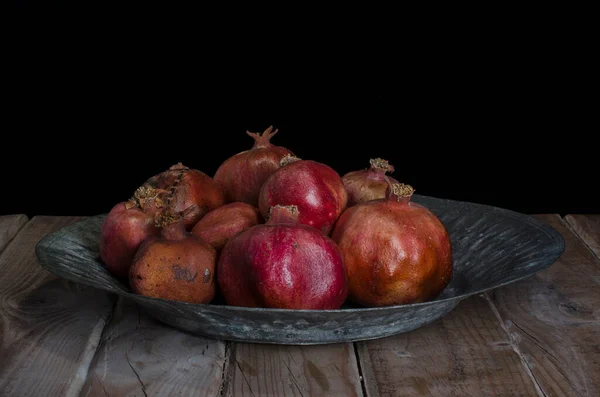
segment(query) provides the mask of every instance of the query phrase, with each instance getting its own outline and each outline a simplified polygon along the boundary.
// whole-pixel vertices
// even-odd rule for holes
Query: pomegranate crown
[[[155,227],[164,227],[177,222],[183,219],[183,212],[178,212],[168,209],[158,214],[155,218]]]
[[[299,211],[297,205],[274,205],[269,208],[265,221],[268,223],[285,223],[294,224],[298,222]]]
[[[249,130],[246,130],[246,133],[255,140],[253,148],[260,148],[267,147],[271,146],[270,140],[278,131],[278,129],[273,130],[273,126],[269,126],[262,134],[250,132]]]
[[[300,158],[292,154],[285,154],[280,160],[280,167],[283,167],[287,165],[295,162],[301,160]]]
[[[411,186],[407,184],[399,183],[392,183],[388,180],[389,185],[388,190],[388,195],[390,199],[394,199],[397,201],[404,201],[409,200],[414,193],[415,189]]]
[[[372,169],[385,172],[393,173],[395,169],[394,168],[387,160],[380,158],[376,158],[374,159],[370,159],[371,170]]]

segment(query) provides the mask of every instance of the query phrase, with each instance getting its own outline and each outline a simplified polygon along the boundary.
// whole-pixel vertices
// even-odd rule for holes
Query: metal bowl
[[[145,297],[133,293],[129,286],[115,278],[105,268],[99,259],[98,250],[99,233],[106,214],[87,218],[45,236],[36,246],[36,253],[42,266],[59,277],[117,294],[137,302],[153,317],[174,327],[204,336],[226,340],[263,343],[290,344],[325,344],[374,339],[410,331],[440,318],[452,310],[462,299],[530,276],[548,267],[557,260],[564,250],[564,240],[560,234],[544,222],[533,217],[508,210],[480,204],[414,195],[412,200],[427,207],[441,219],[450,234],[453,247],[454,270],[452,280],[440,296],[428,302],[375,308],[355,307],[348,303],[338,310],[297,310],[233,307],[218,303],[196,304]]]

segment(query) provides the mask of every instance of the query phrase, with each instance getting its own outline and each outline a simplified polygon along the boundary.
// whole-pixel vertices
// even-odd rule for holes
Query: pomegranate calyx
[[[299,211],[297,205],[276,205],[271,207],[270,206],[268,213],[266,217],[266,223],[274,224],[277,223],[295,224],[298,223]]]
[[[180,162],[170,167],[169,170],[176,170],[174,171],[181,170],[187,170],[190,168],[186,166],[185,166]]]
[[[155,227],[164,227],[170,225],[179,221],[183,219],[183,212],[175,212],[170,210],[166,210],[158,214],[155,218]]]
[[[389,191],[389,198],[398,202],[403,201],[408,201],[414,193],[415,189],[411,186],[406,184],[400,183],[391,183]]]
[[[372,171],[373,170],[386,172],[393,173],[394,171],[394,167],[386,160],[380,158],[376,158],[374,159],[370,159],[370,163]]]
[[[301,160],[300,158],[296,156],[291,154],[287,154],[280,159],[280,166],[283,167],[290,164]]]
[[[263,133],[254,133],[247,130],[246,133],[254,139],[255,141],[253,148],[263,148],[271,146],[270,140],[278,131],[278,129],[273,130],[273,126],[269,126]]]
[[[158,189],[148,186],[139,186],[136,190],[132,199],[142,210],[146,208],[146,203],[154,201],[154,205],[158,208],[163,208],[164,204],[162,200],[159,196],[160,193],[166,191],[163,189]]]

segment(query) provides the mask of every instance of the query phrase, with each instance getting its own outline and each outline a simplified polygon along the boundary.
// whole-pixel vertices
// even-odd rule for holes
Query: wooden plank
[[[238,343],[232,348],[230,369],[231,376],[226,385],[226,396],[242,397],[277,396],[289,396],[308,397],[312,396],[343,397],[353,397],[362,396],[360,379],[353,344],[349,343],[340,344],[302,346],[294,346],[263,344]]]
[[[27,223],[28,219],[27,215],[21,214],[16,215],[8,215],[0,216],[0,253],[2,253],[8,244],[16,235],[21,228]]]
[[[36,217],[25,226],[8,246],[0,258],[0,347],[0,391],[3,396],[73,396],[79,393],[105,324],[112,311],[113,301],[109,295],[103,291],[78,285],[58,278],[43,269],[37,261],[34,250],[37,243],[43,236],[75,221],[75,217]]]
[[[479,295],[464,299],[452,312],[435,322],[410,332],[387,338],[357,343],[361,367],[368,397],[415,396],[537,396],[536,387],[489,304],[483,296]]]
[[[565,219],[577,235],[578,235],[595,254],[600,259],[600,214],[570,214],[565,217]]]
[[[579,238],[570,231],[563,220],[557,215],[540,215],[539,218],[547,222],[564,236],[566,244],[565,251],[559,260],[547,269],[529,278],[493,291],[489,294],[505,327],[545,396],[600,396],[600,262],[582,242]]]
[[[92,362],[86,383],[82,389],[81,396],[219,396],[222,382],[224,365],[226,358],[225,343],[191,335],[155,321],[144,312],[136,303],[120,297],[112,319],[106,329],[96,355]]]

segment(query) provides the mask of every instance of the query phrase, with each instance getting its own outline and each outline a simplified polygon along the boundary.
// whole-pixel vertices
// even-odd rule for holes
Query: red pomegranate
[[[155,216],[166,208],[176,212],[183,212],[194,205],[198,206],[196,211],[186,211],[184,222],[187,230],[191,229],[195,223],[210,211],[223,205],[225,201],[223,189],[215,180],[199,170],[194,170],[179,163],[150,178],[136,190],[134,196],[144,211]]]
[[[286,148],[271,144],[270,139],[279,131],[271,126],[261,134],[247,131],[245,132],[254,139],[254,146],[250,149],[234,155],[223,162],[214,175],[214,179],[222,185],[225,193],[227,202],[244,202],[257,207],[258,205],[258,196],[262,185],[270,175],[280,168],[280,161],[283,156],[293,153]]]
[[[332,234],[332,238],[340,247],[348,273],[349,283],[349,300],[367,307],[414,303],[426,301],[434,298],[447,286],[452,275],[453,266],[451,241],[448,232],[440,220],[428,209],[410,200],[414,191],[412,187],[402,184],[392,184],[387,193],[387,198],[370,201],[350,207],[341,215]]]
[[[99,255],[101,260],[109,271],[118,277],[123,278],[127,278],[129,270],[135,254],[141,243],[150,236],[154,236],[160,234],[160,229],[155,227],[153,217],[143,212],[133,200],[116,204],[110,211],[105,219],[101,228],[99,243]]]
[[[262,222],[262,216],[257,208],[249,204],[242,202],[233,202],[220,207],[208,213],[196,223],[191,232],[204,240],[220,251],[230,239],[245,230]]]
[[[331,239],[312,227],[298,224],[298,209],[294,206],[275,206],[271,210],[266,224],[258,225],[246,230],[229,241],[221,252],[217,270],[218,284],[227,304],[235,306],[295,309],[338,309],[347,298],[347,278],[339,248]]]
[[[297,206],[299,213],[299,223],[313,227],[329,235],[337,219],[346,207],[347,203],[347,194],[341,178],[338,173],[326,164],[310,160],[302,160],[294,156],[287,156],[282,159],[282,167],[267,179],[261,189],[259,197],[259,209],[265,218],[271,207],[278,205],[286,206],[291,205]]]
[[[393,173],[394,167],[388,163],[388,161],[380,158],[370,159],[370,168],[356,171],[349,172],[342,177],[343,182],[348,194],[348,206],[352,206],[356,204],[372,200],[385,198],[387,189],[389,185],[388,180],[392,183],[399,183],[395,179],[386,175],[386,173]]]
[[[156,219],[158,225],[161,229],[161,236],[146,239],[140,246],[131,265],[129,276],[129,282],[133,291],[138,294],[151,297],[194,303],[208,303],[214,298],[216,289],[215,272],[217,254],[215,249],[209,244],[198,237],[186,231],[183,214],[164,210]]]

